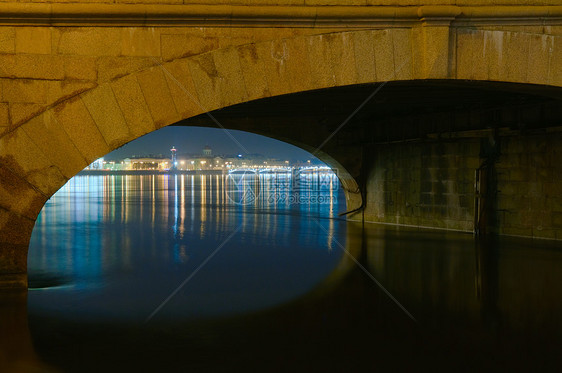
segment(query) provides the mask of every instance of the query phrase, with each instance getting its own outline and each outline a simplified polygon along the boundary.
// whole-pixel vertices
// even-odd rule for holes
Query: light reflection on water
[[[290,182],[291,175],[255,175],[245,178],[239,175],[178,175],[112,175],[75,177],[48,201],[38,218],[31,240],[28,263],[30,280],[29,307],[31,313],[56,314],[71,318],[113,319],[137,322],[145,318],[234,231],[239,230],[186,286],[157,314],[160,319],[202,317],[236,313],[268,307],[290,300],[310,290],[331,272],[340,260],[342,252],[331,250],[331,236],[345,242],[345,223],[331,221],[344,206],[338,200],[342,193],[334,174],[318,184],[318,175],[306,176],[300,186]],[[254,189],[254,199],[237,200],[238,195],[248,185]],[[321,219],[329,234],[317,226],[316,219]],[[318,195],[324,198],[322,203],[316,203]]]
[[[240,198],[240,189],[229,195],[225,177],[163,176],[78,178],[48,203],[38,222],[30,252],[32,283],[59,285],[29,292],[30,330],[38,357],[66,371],[225,371],[229,370],[274,371],[562,371],[562,248],[560,242],[529,240],[505,237],[476,240],[469,234],[345,222],[328,218],[345,207],[340,203],[290,203],[288,198],[263,198],[273,194],[263,182],[255,200]],[[241,223],[240,232],[162,311],[153,322],[142,324],[143,319]],[[7,325],[20,325],[11,334],[20,336],[19,345],[5,338],[3,343],[29,361],[38,360],[31,346],[24,301],[18,310],[3,313]],[[337,246],[335,239],[418,320],[414,322]],[[229,314],[239,316],[201,321],[195,317]],[[278,183],[280,191],[295,191],[300,186]],[[298,196],[317,195],[317,190],[303,188]],[[255,179],[249,177],[241,186],[255,188]],[[317,226],[317,218],[326,231]]]

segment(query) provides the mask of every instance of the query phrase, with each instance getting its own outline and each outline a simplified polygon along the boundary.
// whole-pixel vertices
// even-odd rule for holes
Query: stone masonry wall
[[[79,95],[109,81],[169,61],[232,46],[279,38],[288,38],[296,33],[290,29],[262,29],[258,32],[251,29],[240,29],[236,30],[221,28],[190,28],[92,27],[24,27],[2,26],[0,30],[0,137],[56,104]],[[322,33],[327,30],[303,30],[302,34]]]
[[[367,183],[367,203],[364,215],[367,221],[427,227],[472,231],[474,218],[474,193],[475,171],[482,163],[479,139],[454,142],[380,145],[372,152],[372,170]],[[491,201],[495,217],[489,221],[489,231],[507,235],[552,239],[562,239],[562,133],[555,132],[538,135],[523,135],[499,137],[499,155],[494,165],[496,180],[490,180],[490,187],[498,190],[495,199]]]
[[[377,145],[372,154],[372,171],[367,180],[367,201],[364,218],[368,221],[469,231],[473,231],[474,191],[475,169],[480,166],[480,140],[460,140],[456,142],[437,142],[429,143]]]
[[[562,239],[562,133],[549,133],[541,135],[531,136],[506,137],[501,139],[501,154],[496,165],[498,183],[497,207],[498,229],[499,234],[529,236],[540,238]]]

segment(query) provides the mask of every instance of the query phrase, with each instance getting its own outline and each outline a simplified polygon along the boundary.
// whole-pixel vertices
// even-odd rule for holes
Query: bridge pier
[[[11,212],[0,209],[0,289],[7,288],[27,288],[27,256],[29,241],[35,222]]]
[[[36,218],[47,199],[45,194],[32,184],[30,180],[37,177],[13,162],[10,158],[6,157],[0,163],[0,288],[27,288],[27,253],[29,243]],[[52,181],[47,177],[41,185],[43,186]],[[32,157],[27,156],[27,162],[32,163]],[[20,149],[21,153],[25,151],[24,147]],[[20,169],[19,175],[14,171]],[[39,173],[45,177],[44,172]]]
[[[476,229],[482,233],[487,233],[553,239],[562,239],[562,166],[559,160],[562,147],[562,132],[547,131],[533,134],[516,134],[508,131],[499,135],[498,142],[491,147],[489,137],[478,138],[425,140],[412,143],[397,143],[379,144],[370,150],[372,161],[367,182],[365,216],[367,221],[401,225],[455,230],[471,232]],[[482,190],[475,189],[476,171],[480,173]],[[473,202],[480,200],[480,207]]]

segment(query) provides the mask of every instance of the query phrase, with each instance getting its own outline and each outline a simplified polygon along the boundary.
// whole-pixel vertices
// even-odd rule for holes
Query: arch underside
[[[376,97],[389,81],[408,86],[408,82],[455,81],[507,82],[521,84],[524,91],[536,92],[550,100],[561,97],[558,87],[562,86],[562,36],[529,32],[439,27],[400,27],[385,29],[344,31],[301,36],[230,46],[191,56],[164,61],[154,58],[152,66],[100,83],[84,92],[42,107],[32,118],[11,125],[0,138],[0,215],[1,273],[25,273],[27,245],[36,217],[46,200],[72,177],[95,159],[149,132],[214,111],[220,115],[221,109],[266,98],[343,87],[368,86],[366,98]],[[352,137],[362,134],[338,129],[356,109],[346,113],[347,107],[329,125],[313,112],[309,118],[301,118],[294,129],[283,131],[283,116],[269,118],[263,125],[249,120],[234,120],[227,128],[244,129],[278,138],[310,150],[320,149],[319,157],[337,169],[347,194],[348,209],[355,209],[364,203],[358,189],[368,184],[369,176],[365,169],[373,152]]]

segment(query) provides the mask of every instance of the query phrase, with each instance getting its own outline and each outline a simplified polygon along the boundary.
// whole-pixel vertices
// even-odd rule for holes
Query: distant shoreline
[[[82,170],[76,176],[99,175],[179,175],[221,175],[227,172],[222,170],[185,170],[169,171],[147,170]]]

